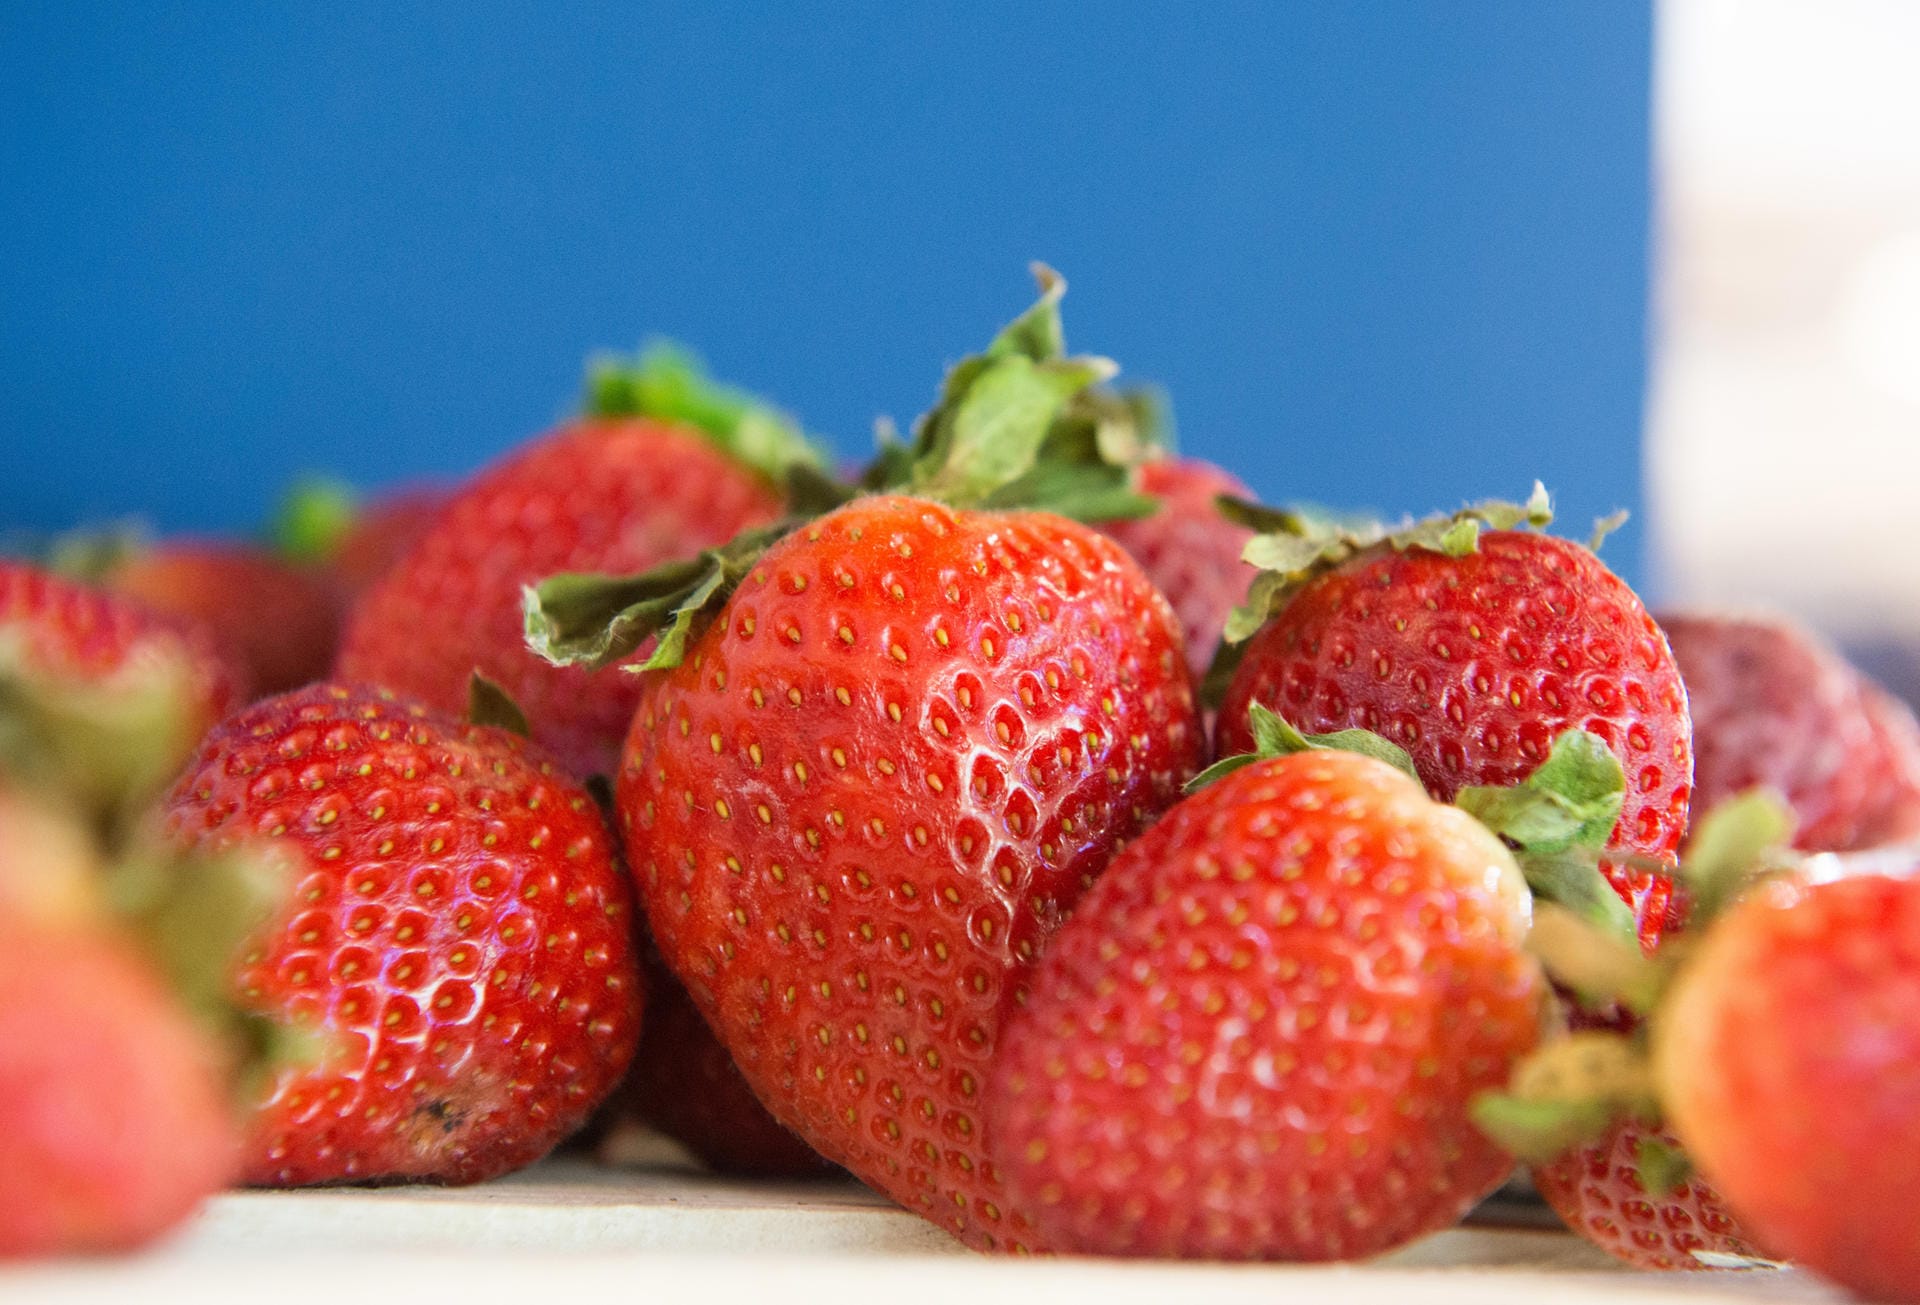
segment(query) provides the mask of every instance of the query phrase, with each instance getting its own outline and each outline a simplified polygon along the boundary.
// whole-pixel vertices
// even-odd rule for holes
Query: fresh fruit
[[[578,775],[613,774],[640,689],[632,676],[616,668],[598,672],[548,665],[523,645],[522,588],[555,572],[643,569],[724,541],[746,527],[770,521],[781,512],[780,479],[787,465],[813,457],[803,439],[777,415],[719,394],[702,407],[677,388],[658,393],[677,360],[644,361],[631,373],[602,372],[597,379],[593,412],[527,444],[453,494],[422,538],[353,608],[336,670],[341,679],[381,684],[445,711],[458,711],[476,670],[504,688],[527,711],[537,738]]]
[[[1182,625],[1189,663],[1197,679],[1207,672],[1229,615],[1244,599],[1254,571],[1241,561],[1241,553],[1254,532],[1220,514],[1215,501],[1222,495],[1247,499],[1251,493],[1237,477],[1213,464],[1193,458],[1162,458],[1143,462],[1136,475],[1135,489],[1159,502],[1158,510],[1147,516],[1100,524],[1102,529],[1120,542],[1167,597]]]
[[[105,930],[32,924],[11,915],[0,919],[0,1167],[0,1258],[126,1250],[147,1243],[178,1224],[236,1173],[236,1141],[220,1055],[126,940]]]
[[[1715,1188],[1698,1173],[1648,1173],[1649,1161],[1667,1168],[1681,1146],[1672,1134],[1657,1126],[1626,1118],[1613,1126],[1602,1138],[1574,1149],[1555,1161],[1534,1166],[1530,1172],[1537,1191],[1574,1232],[1625,1262],[1647,1270],[1693,1270],[1713,1267],[1716,1263],[1767,1258],[1740,1222],[1729,1212]]]
[[[179,540],[129,552],[102,576],[103,585],[154,610],[200,625],[244,667],[254,692],[261,696],[282,692],[324,676],[333,660],[340,635],[337,597],[321,576],[290,564],[258,546],[214,540]]]
[[[240,700],[243,691],[230,667],[201,632],[128,601],[25,564],[0,559],[0,778],[61,792],[88,817],[116,821],[131,819],[171,778],[190,744]]]
[[[1034,973],[1029,1001],[1009,1019],[988,1089],[987,1122],[1010,1194],[1053,1250],[1123,1255],[1327,1260],[1365,1257],[1451,1224],[1504,1178],[1512,1163],[1471,1125],[1466,1108],[1477,1091],[1500,1083],[1539,1034],[1546,985],[1522,948],[1530,900],[1510,852],[1470,815],[1431,801],[1409,774],[1355,753],[1317,751],[1255,762],[1187,798],[1117,856],[1058,932]]]
[[[1709,927],[1655,1020],[1654,1069],[1668,1117],[1696,1164],[1768,1246],[1874,1300],[1920,1301],[1920,1175],[1912,1163],[1920,1144],[1920,880],[1865,876],[1812,886],[1783,882],[1767,885]]]
[[[770,1111],[828,1158],[977,1247],[1032,1242],[1001,1190],[982,1135],[980,1096],[1001,1024],[1046,936],[1119,845],[1171,803],[1198,763],[1202,745],[1179,630],[1164,597],[1112,539],[1055,515],[1017,507],[1020,488],[1062,488],[1101,519],[1122,476],[1049,463],[1040,452],[1072,398],[1111,372],[1111,363],[1064,357],[1055,306],[1063,286],[1048,278],[1040,303],[955,369],[897,474],[915,493],[859,498],[787,533],[744,537],[698,564],[628,579],[561,578],[540,587],[528,625],[549,655],[609,660],[661,629],[619,778],[616,801],[626,848],[659,948]]]
[[[403,1180],[475,1182],[531,1163],[578,1126],[625,1073],[638,1033],[642,995],[633,949],[630,887],[615,866],[605,827],[590,796],[541,750],[501,728],[464,724],[382,690],[323,683],[255,704],[211,731],[167,799],[165,832],[184,847],[207,850],[263,835],[291,869],[295,899],[273,927],[258,934],[231,977],[241,1007],[313,1031],[326,1050],[316,1063],[281,1068],[252,1110],[243,1157],[247,1182],[270,1185]]]
[[[1920,789],[1920,734],[1910,714],[1811,633],[1780,617],[1669,613],[1660,618],[1686,682],[1695,730],[1697,796],[1706,805],[1760,785],[1786,798],[1798,818],[1797,845],[1806,850],[1845,850],[1868,846],[1905,832]]]
[[[648,967],[648,1003],[645,1025],[631,1071],[623,1089],[624,1105],[633,1117],[678,1141],[715,1172],[762,1177],[801,1177],[830,1173],[833,1166],[772,1116],[753,1093],[731,1057],[676,979],[662,966]]]
[[[1229,638],[1247,640],[1221,708],[1217,750],[1222,756],[1250,748],[1249,705],[1259,701],[1309,734],[1359,728],[1379,733],[1407,751],[1433,797],[1449,801],[1463,786],[1516,784],[1539,765],[1563,730],[1585,729],[1609,744],[1630,778],[1614,841],[1617,851],[1670,860],[1686,827],[1693,768],[1686,694],[1664,637],[1633,592],[1580,544],[1513,526],[1547,519],[1544,491],[1524,508],[1490,505],[1378,539],[1284,528],[1261,538],[1255,552],[1273,564],[1229,629]],[[1676,920],[1670,877],[1619,861],[1605,867],[1619,892],[1636,909],[1642,940],[1651,947]]]
[[[365,503],[350,487],[329,478],[313,477],[296,482],[279,505],[268,531],[278,554],[292,562],[321,570],[337,593],[347,599],[356,598],[397,563],[426,532],[449,493],[442,487],[418,484],[390,490]]]

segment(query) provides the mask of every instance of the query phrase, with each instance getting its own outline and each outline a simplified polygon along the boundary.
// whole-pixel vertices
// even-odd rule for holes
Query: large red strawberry
[[[476,670],[499,684],[526,709],[540,742],[553,749],[576,774],[613,773],[639,690],[631,674],[549,666],[532,655],[523,644],[522,588],[555,572],[643,569],[726,540],[743,528],[771,520],[782,510],[778,480],[787,464],[812,457],[803,439],[776,415],[723,392],[700,389],[679,361],[660,357],[631,372],[607,371],[597,377],[592,412],[524,446],[453,494],[419,542],[355,605],[336,670],[342,679],[378,683],[447,711],[458,710]]]
[[[296,687],[323,676],[332,663],[338,642],[340,617],[336,593],[321,575],[293,565],[259,546],[213,540],[178,540],[130,551],[101,576],[102,584],[155,610],[199,625],[243,667],[255,693],[264,696]]]
[[[1189,673],[1167,601],[1112,539],[1049,513],[1012,508],[1009,486],[1060,483],[1035,459],[1064,405],[1111,366],[1062,357],[1052,282],[1037,307],[951,373],[940,406],[923,422],[907,481],[919,493],[857,499],[776,539],[744,538],[697,567],[595,587],[573,580],[542,587],[543,644],[556,654],[614,657],[666,620],[621,769],[616,799],[627,852],[661,950],[769,1109],[827,1157],[978,1247],[1031,1241],[999,1186],[982,1133],[981,1094],[1002,1021],[1046,935],[1120,844],[1175,798],[1202,750]]]
[[[1314,752],[1255,762],[1187,798],[1119,855],[1055,937],[1033,977],[1030,1000],[1008,1023],[990,1083],[987,1118],[1010,1193],[1052,1249],[1126,1255],[1323,1260],[1364,1257],[1449,1225],[1504,1178],[1512,1163],[1472,1126],[1467,1108],[1477,1091],[1500,1083],[1538,1035],[1546,986],[1524,950],[1529,896],[1508,849],[1467,813],[1432,802],[1411,776],[1352,752]]]
[[[34,924],[11,915],[0,919],[0,1173],[0,1258],[126,1250],[146,1243],[177,1225],[236,1173],[236,1140],[222,1059],[213,1043],[176,1003],[155,973],[126,939],[105,929]],[[12,850],[0,843],[0,861]]]
[[[1795,845],[1810,850],[1845,850],[1867,846],[1905,833],[1920,784],[1920,730],[1906,710],[1860,676],[1837,652],[1789,620],[1771,617],[1669,612],[1660,618],[1686,682],[1694,722],[1697,800],[1705,806],[1759,785],[1785,796],[1798,818]]]
[[[1260,540],[1276,566],[1257,583],[1252,602],[1228,633],[1248,639],[1222,705],[1217,750],[1224,756],[1252,745],[1246,709],[1258,701],[1310,734],[1362,727],[1404,747],[1433,796],[1447,801],[1464,786],[1516,784],[1545,759],[1554,739],[1567,729],[1587,730],[1611,746],[1630,779],[1613,844],[1622,851],[1670,860],[1685,830],[1693,768],[1686,694],[1665,638],[1635,594],[1584,546],[1512,525],[1546,518],[1543,491],[1526,510],[1480,509],[1370,542],[1341,535],[1277,533]],[[1651,947],[1671,925],[1676,909],[1668,876],[1611,863],[1607,873],[1638,915],[1642,939]]]
[[[244,1157],[247,1181],[275,1185],[413,1179],[471,1183],[531,1163],[577,1127],[625,1073],[638,1033],[642,994],[632,943],[631,897],[594,802],[545,752],[503,729],[463,723],[383,691],[324,683],[255,704],[209,733],[167,800],[166,831],[183,846],[208,850],[263,836],[290,867],[295,900],[240,958],[231,980],[243,1008],[315,1030],[326,1051],[316,1063],[281,1069],[252,1111]]]
[[[648,1003],[644,1030],[624,1091],[624,1108],[640,1121],[675,1139],[716,1172],[757,1176],[806,1176],[830,1172],[831,1166],[807,1144],[773,1118],[748,1085],[733,1060],[676,978],[658,965],[648,967]]]
[[[5,727],[0,729],[0,775],[59,789],[94,815],[131,816],[168,781],[190,744],[239,701],[244,691],[231,667],[202,632],[123,599],[26,564],[0,559],[0,697],[5,703]]]
[[[1655,1064],[1662,1103],[1693,1160],[1770,1247],[1874,1300],[1920,1300],[1920,1091],[1920,880],[1864,876],[1813,886],[1783,882],[1767,886],[1712,924],[1655,1019]]]
[[[1168,598],[1183,626],[1189,663],[1197,677],[1204,674],[1213,657],[1230,613],[1244,600],[1254,572],[1240,557],[1253,531],[1221,515],[1216,502],[1222,496],[1249,498],[1251,493],[1237,477],[1210,462],[1189,458],[1160,458],[1144,462],[1136,472],[1135,488],[1158,503],[1158,510],[1146,516],[1105,523],[1100,527],[1122,544]]]

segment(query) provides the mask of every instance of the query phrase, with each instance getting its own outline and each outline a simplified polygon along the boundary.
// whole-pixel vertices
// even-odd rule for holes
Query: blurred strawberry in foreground
[[[1143,517],[1100,524],[1100,528],[1123,545],[1167,597],[1182,625],[1189,664],[1196,678],[1204,675],[1217,649],[1229,615],[1245,598],[1255,572],[1240,559],[1253,531],[1221,515],[1215,502],[1221,495],[1245,499],[1252,494],[1238,478],[1212,463],[1190,458],[1159,458],[1142,463],[1133,484],[1138,492],[1159,501],[1158,511]]]
[[[742,529],[772,520],[782,510],[781,485],[790,465],[816,461],[812,448],[788,419],[745,397],[706,381],[682,355],[655,350],[631,367],[604,365],[592,375],[588,414],[530,442],[453,493],[418,542],[360,599],[351,616],[336,672],[344,680],[382,684],[445,711],[459,711],[475,671],[496,682],[525,709],[540,741],[578,775],[612,774],[640,690],[634,677],[617,668],[593,671],[544,663],[525,647],[521,590],[555,572],[645,569],[723,542]]]
[[[1656,861],[1673,857],[1686,827],[1693,767],[1686,693],[1665,638],[1636,595],[1585,546],[1532,530],[1551,520],[1544,491],[1525,505],[1489,504],[1384,535],[1356,535],[1278,513],[1252,548],[1266,568],[1227,631],[1239,661],[1222,703],[1216,751],[1223,756],[1251,748],[1247,709],[1255,701],[1278,712],[1306,734],[1364,728],[1406,749],[1431,794],[1445,801],[1469,785],[1515,785],[1544,761],[1556,737],[1569,728],[1591,732],[1611,748],[1630,779],[1612,846]],[[1643,942],[1652,947],[1675,920],[1671,878],[1648,868],[1609,862],[1606,873],[1636,913]]]
[[[173,1228],[236,1174],[236,1133],[220,1056],[211,1040],[192,1022],[144,959],[126,940],[99,930],[39,927],[12,917],[0,922],[0,1258],[134,1249]]]
[[[1662,1102],[1693,1159],[1770,1247],[1872,1299],[1920,1302],[1920,1078],[1920,880],[1864,876],[1816,885],[1772,883],[1720,918],[1684,967],[1656,1020],[1655,1065]]]
[[[1064,285],[1045,273],[1041,302],[949,373],[938,405],[885,471],[898,492],[856,499],[787,531],[749,532],[703,562],[635,577],[559,577],[540,586],[528,626],[549,656],[607,663],[660,630],[619,778],[616,802],[628,855],[661,952],[772,1113],[833,1161],[978,1248],[1033,1243],[989,1160],[979,1099],[1001,1025],[1047,935],[1119,846],[1175,799],[1202,747],[1179,629],[1163,596],[1111,538],[1037,507],[1073,502],[1103,520],[1126,487],[1121,469],[1041,456],[1072,399],[1112,370],[1103,360],[1065,357],[1056,305]]]
[[[21,563],[0,559],[0,742],[0,774],[19,783],[59,791],[88,818],[117,824],[135,818],[148,800],[170,781],[187,748],[244,695],[233,668],[199,628],[152,612],[134,602]]]
[[[1508,848],[1467,813],[1432,802],[1409,772],[1347,751],[1315,751],[1256,761],[1188,797],[1116,857],[1051,943],[1034,972],[1031,999],[1009,1020],[988,1093],[988,1124],[1010,1193],[1052,1250],[1122,1255],[1324,1260],[1367,1257],[1453,1223],[1504,1178],[1512,1163],[1470,1123],[1466,1108],[1477,1091],[1500,1083],[1539,1033],[1546,986],[1522,947],[1530,897]]]
[[[733,1060],[677,980],[663,966],[648,966],[648,1002],[644,1029],[624,1091],[623,1107],[637,1120],[676,1140],[717,1173],[765,1177],[805,1177],[833,1172],[830,1163],[776,1120],[755,1096]]]
[[[608,833],[590,796],[539,749],[505,728],[463,723],[379,690],[322,684],[255,704],[210,732],[167,799],[166,832],[182,847],[212,852],[261,836],[291,870],[295,898],[271,926],[257,933],[229,977],[241,1007],[313,1032],[325,1050],[315,1063],[284,1068],[266,1085],[249,1119],[244,1161],[247,1181],[269,1185],[416,1179],[471,1183],[532,1163],[580,1125],[625,1072],[638,1034],[642,993],[633,953],[630,888],[613,863]]]
[[[297,687],[325,675],[338,645],[340,616],[336,595],[322,576],[291,564],[261,546],[216,540],[167,540],[151,547],[130,549],[99,578],[104,587],[135,600],[153,610],[199,625],[242,666],[256,696],[264,696]]]
[[[1798,818],[1796,845],[1807,850],[1840,851],[1871,846],[1920,832],[1920,730],[1910,710],[1859,674],[1840,655],[1795,623],[1775,617],[1672,613],[1660,617],[1686,683],[1694,723],[1697,799],[1706,806],[1758,785],[1783,795]]]

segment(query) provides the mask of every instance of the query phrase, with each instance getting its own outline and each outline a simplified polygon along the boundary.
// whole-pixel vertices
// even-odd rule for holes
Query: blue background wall
[[[1026,261],[1045,257],[1069,275],[1069,340],[1172,388],[1187,449],[1234,464],[1264,495],[1417,510],[1548,480],[1570,525],[1638,498],[1638,430],[1643,373],[1650,19],[1646,3],[1122,6],[250,5],[89,6],[10,2],[0,16],[0,528],[143,511],[173,529],[245,526],[290,474],[321,464],[368,484],[470,467],[551,421],[575,394],[582,355],[665,331],[697,345],[723,374],[769,392],[856,453],[879,412],[910,418],[929,398],[941,370],[1029,300]],[[1634,531],[1608,549],[1616,567],[1637,572]]]

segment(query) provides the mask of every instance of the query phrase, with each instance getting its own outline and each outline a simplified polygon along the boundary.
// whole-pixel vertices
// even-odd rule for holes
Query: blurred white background
[[[1841,641],[1911,697],[1920,691],[1920,283],[1920,2],[1901,0],[1665,0],[1658,14],[1656,85],[1656,346],[1647,440],[1655,587],[1668,604],[1768,605],[1803,616]]]

